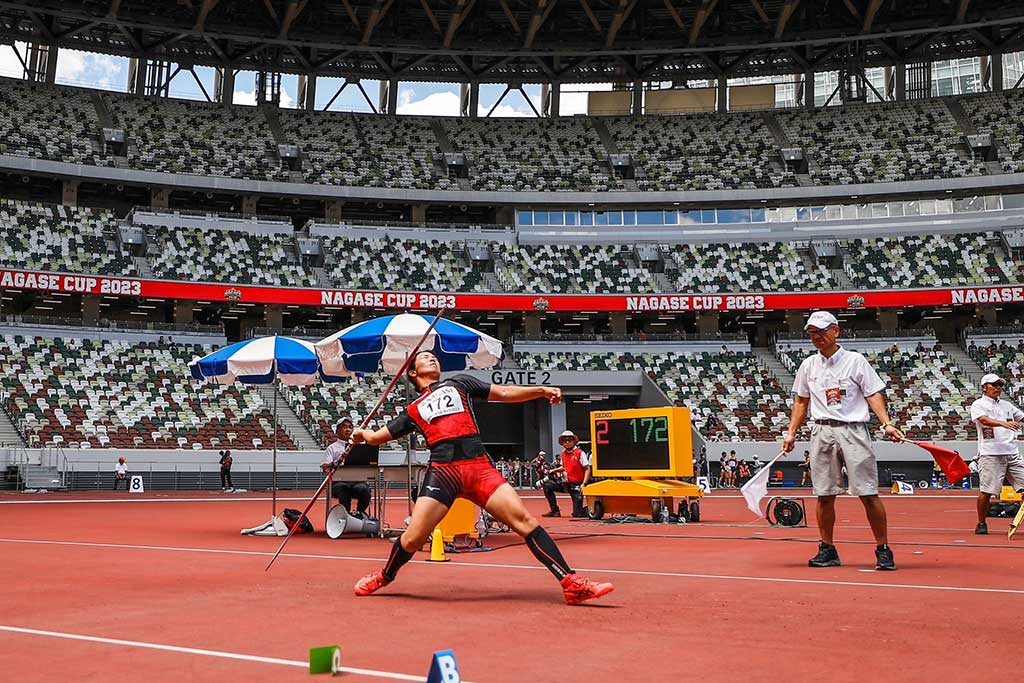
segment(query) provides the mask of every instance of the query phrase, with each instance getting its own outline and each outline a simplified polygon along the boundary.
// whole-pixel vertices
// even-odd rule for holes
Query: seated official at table
[[[365,515],[369,507],[371,496],[370,487],[363,481],[334,481],[331,488],[331,493],[348,512],[352,512],[352,500],[356,499],[358,513]],[[321,468],[326,475],[332,466],[343,468],[345,454],[351,442],[351,438],[354,428],[354,422],[349,418],[345,417],[335,427],[336,440],[327,447]],[[335,471],[334,477],[343,476],[343,469]]]

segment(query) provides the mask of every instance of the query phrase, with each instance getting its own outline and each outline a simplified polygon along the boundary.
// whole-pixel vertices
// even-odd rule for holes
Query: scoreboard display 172
[[[591,412],[591,438],[593,475],[600,477],[693,477],[692,429],[690,410],[686,408],[662,407],[608,411]]]

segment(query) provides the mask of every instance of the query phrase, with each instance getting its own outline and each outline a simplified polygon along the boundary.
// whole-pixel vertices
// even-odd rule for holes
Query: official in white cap
[[[810,315],[804,328],[817,352],[804,360],[797,371],[793,388],[795,396],[788,430],[781,448],[787,453],[793,450],[799,430],[810,412],[811,431],[810,454],[810,470],[814,494],[817,498],[817,519],[820,535],[819,552],[807,563],[813,567],[840,566],[840,559],[832,540],[835,518],[835,497],[843,492],[843,466],[847,468],[849,493],[861,498],[876,542],[876,570],[895,570],[893,554],[888,544],[886,511],[878,493],[878,473],[869,424],[872,411],[878,419],[885,435],[894,442],[901,442],[905,436],[890,420],[883,391],[886,385],[862,354],[842,348],[837,342],[841,328],[835,316],[826,311],[816,311]]]
[[[981,535],[988,534],[987,517],[991,497],[1000,493],[1004,482],[1008,480],[1018,493],[1024,490],[1024,463],[1017,444],[1018,435],[1021,430],[1024,413],[1012,403],[1001,398],[1005,383],[998,375],[990,373],[983,376],[981,381],[983,396],[972,403],[970,411],[971,419],[976,424],[978,440],[978,455],[977,462],[980,481],[980,493],[977,500],[978,522],[974,533]]]

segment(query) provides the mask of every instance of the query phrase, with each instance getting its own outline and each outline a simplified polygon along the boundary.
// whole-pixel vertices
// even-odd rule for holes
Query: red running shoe
[[[561,582],[567,604],[572,605],[579,604],[587,600],[598,598],[613,591],[615,586],[611,583],[598,583],[573,573],[565,576]]]
[[[354,592],[356,596],[369,596],[381,588],[391,583],[383,574],[382,570],[378,570],[361,578],[354,587]]]

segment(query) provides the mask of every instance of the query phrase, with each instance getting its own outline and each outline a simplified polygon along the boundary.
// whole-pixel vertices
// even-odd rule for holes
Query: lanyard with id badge
[[[829,411],[841,412],[843,403],[847,390],[843,382],[828,372],[823,372],[820,380],[823,388],[826,406]]]

